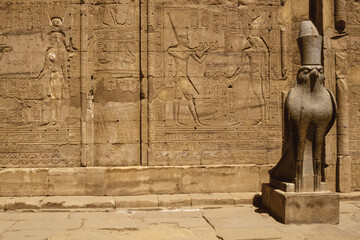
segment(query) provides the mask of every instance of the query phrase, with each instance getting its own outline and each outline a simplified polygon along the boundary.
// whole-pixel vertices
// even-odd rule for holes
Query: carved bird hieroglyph
[[[284,107],[284,127],[283,154],[279,162],[274,168],[270,170],[270,177],[279,181],[295,183],[295,192],[307,192],[320,191],[320,186],[321,182],[324,178],[323,174],[325,151],[325,137],[334,123],[336,115],[336,102],[332,93],[324,87],[324,81],[325,79],[323,69],[321,65],[321,37],[311,40],[311,36],[318,36],[317,30],[309,20],[306,24],[302,23],[302,28],[310,28],[310,33],[304,29],[300,33],[299,43],[302,54],[302,64],[297,75],[297,81],[295,87],[290,90],[287,96]],[[309,47],[308,44],[320,44],[320,51],[316,48]],[[304,35],[306,39],[301,39]]]

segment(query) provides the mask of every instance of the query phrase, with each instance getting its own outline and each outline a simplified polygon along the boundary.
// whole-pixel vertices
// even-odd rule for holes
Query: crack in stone
[[[208,224],[214,229],[215,233],[216,233],[216,231],[214,226],[203,214],[203,217]],[[221,240],[224,240],[224,238],[216,234],[216,237]]]

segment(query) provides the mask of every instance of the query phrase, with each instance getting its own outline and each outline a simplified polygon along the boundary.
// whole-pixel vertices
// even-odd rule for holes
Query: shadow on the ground
[[[253,206],[255,206],[256,207],[255,212],[259,214],[261,214],[265,213],[272,217],[274,220],[278,222],[283,224],[280,219],[275,216],[272,215],[265,207],[262,203],[262,195],[258,194],[256,194],[253,199]]]

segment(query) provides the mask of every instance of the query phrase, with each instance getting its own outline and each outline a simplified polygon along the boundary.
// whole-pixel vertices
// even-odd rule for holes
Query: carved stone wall
[[[259,164],[275,163],[280,153],[281,139],[281,92],[287,85],[282,76],[281,67],[281,31],[278,23],[279,1],[255,1],[249,4],[239,6],[237,2],[226,1],[218,4],[211,4],[207,1],[199,1],[195,3],[188,1],[162,1],[150,0],[148,10],[149,20],[148,49],[149,100],[149,165],[207,165],[252,163]]]
[[[360,190],[360,147],[359,149],[360,140],[359,136],[360,132],[359,123],[360,125],[360,81],[359,83],[360,75],[360,60],[359,56],[360,50],[360,3],[357,1],[348,1],[346,5],[347,19],[347,30],[348,36],[344,36],[344,44],[343,49],[346,50],[339,54],[339,63],[343,60],[345,65],[340,65],[346,69],[344,74],[347,79],[349,104],[349,138],[349,153],[351,157],[352,189],[355,190]]]
[[[282,148],[282,105],[287,92],[295,83],[300,58],[296,41],[301,21],[311,18],[324,38],[323,58],[326,80],[326,87],[336,93],[339,104],[339,121],[326,138],[327,179],[329,189],[343,191],[360,190],[360,163],[359,132],[360,112],[359,85],[360,4],[353,0],[240,0],[201,0],[195,1],[181,0],[0,0],[0,168],[50,168],[41,172],[50,174],[60,168],[56,176],[70,176],[72,170],[82,172],[75,176],[97,185],[103,179],[115,181],[127,168],[111,170],[111,167],[132,167],[141,179],[141,169],[161,169],[161,175],[178,169],[179,184],[175,184],[171,193],[176,193],[180,186],[192,185],[191,190],[184,188],[186,192],[202,191],[193,178],[223,175],[223,168],[213,165],[223,165],[236,180],[249,174],[255,178],[248,182],[239,182],[240,188],[229,186],[229,189],[259,190],[260,183],[268,180],[267,171],[280,159]],[[345,31],[338,33],[343,18],[346,23]],[[92,171],[101,173],[92,179]],[[75,186],[79,180],[67,180]],[[84,189],[76,194],[88,194]],[[234,169],[242,169],[238,175]],[[201,170],[210,166],[212,170]]]
[[[84,128],[84,140],[87,144],[86,150],[87,154],[83,161],[85,166],[124,166],[139,165],[140,161],[140,74],[139,63],[140,59],[139,48],[139,2],[134,0],[120,0],[116,1],[100,0],[98,1],[87,1],[81,6],[83,17],[82,23],[83,61],[82,68],[83,92],[83,115],[86,119],[86,132]]]
[[[64,166],[69,167],[80,166],[80,71],[80,5],[70,1],[59,1],[49,5],[44,1],[0,1],[0,8],[0,100],[0,137],[0,167],[55,167]]]

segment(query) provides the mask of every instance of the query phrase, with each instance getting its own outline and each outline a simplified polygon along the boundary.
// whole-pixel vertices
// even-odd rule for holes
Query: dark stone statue
[[[271,179],[274,179],[280,182],[295,183],[295,192],[316,192],[320,191],[321,181],[324,181],[325,149],[325,137],[334,123],[336,115],[336,102],[332,93],[324,87],[324,74],[321,62],[322,38],[311,21],[305,21],[301,23],[300,35],[298,39],[298,43],[301,55],[301,66],[298,72],[296,85],[289,92],[286,99],[284,109],[284,127],[283,154],[277,165],[269,171]]]

